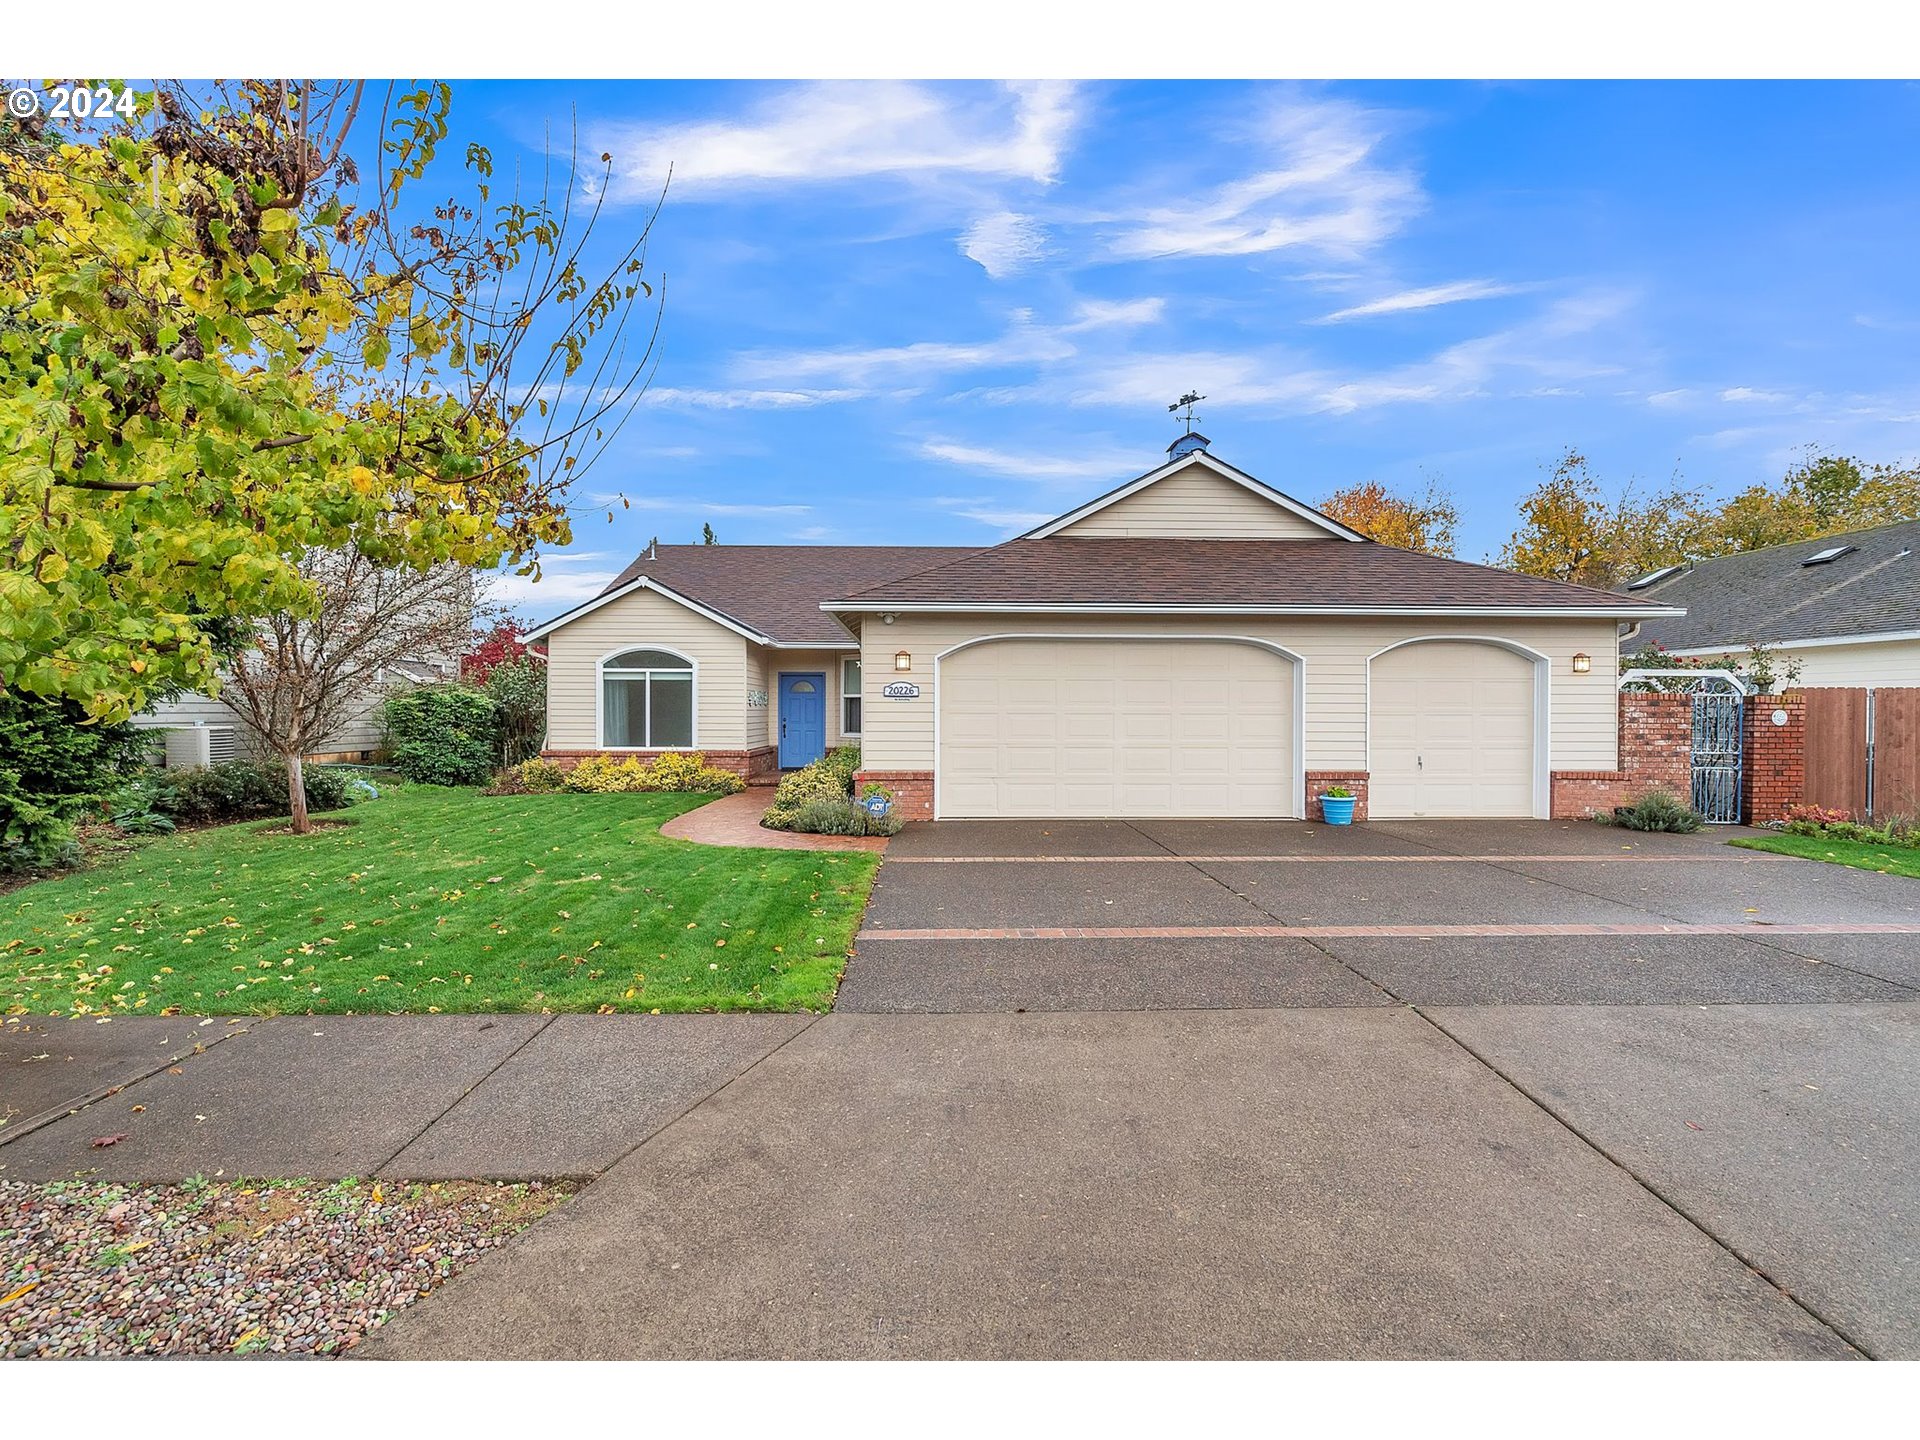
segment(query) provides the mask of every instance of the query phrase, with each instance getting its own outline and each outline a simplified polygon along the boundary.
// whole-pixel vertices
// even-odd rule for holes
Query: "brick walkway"
[[[765,848],[799,850],[845,850],[885,851],[888,842],[885,838],[804,834],[766,829],[758,823],[772,800],[772,793],[763,787],[722,798],[663,823],[661,833],[667,836],[700,844],[736,848]]]
[[[857,941],[904,940],[1160,939],[1364,937],[1441,939],[1446,938],[1525,937],[1793,935],[1824,936],[1920,935],[1920,924],[1884,923],[1783,924],[1746,922],[1738,923],[1605,924],[1595,923],[1368,925],[1289,926],[1285,925],[1214,926],[956,928],[867,928],[858,933]]]

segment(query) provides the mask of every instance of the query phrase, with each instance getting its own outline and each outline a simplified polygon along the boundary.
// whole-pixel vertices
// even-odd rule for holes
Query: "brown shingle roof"
[[[819,608],[822,601],[972,554],[978,547],[930,546],[734,545],[659,545],[650,560],[643,552],[601,594],[612,593],[644,574],[667,587],[783,644],[843,644],[851,638],[844,624]]]
[[[917,604],[959,604],[1061,606],[1111,605],[1483,608],[1586,608],[1626,615],[1658,603],[1368,542],[1053,537],[1013,541],[846,594],[845,605],[866,611]]]

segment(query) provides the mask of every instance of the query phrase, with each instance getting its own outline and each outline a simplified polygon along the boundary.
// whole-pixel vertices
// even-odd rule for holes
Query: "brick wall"
[[[777,774],[777,749],[769,746],[747,750],[707,749],[699,752],[710,766],[733,773],[749,780]],[[631,756],[649,764],[663,754],[680,752],[650,750],[628,751],[611,751],[586,749],[564,750],[548,749],[541,752],[542,758],[556,762],[569,769],[590,756],[607,755],[622,759]]]
[[[1320,819],[1319,797],[1329,788],[1342,787],[1352,792],[1355,798],[1354,818],[1356,822],[1367,820],[1369,771],[1308,771],[1306,775],[1307,819]]]
[[[931,771],[903,771],[863,770],[856,773],[854,779],[856,796],[870,783],[881,785],[892,793],[895,813],[905,820],[931,820],[933,816],[933,775]]]
[[[1742,816],[1750,824],[1782,818],[1786,806],[1801,803],[1805,790],[1805,699],[1798,692],[1781,695],[1761,695],[1750,698],[1746,708],[1742,786]],[[1771,722],[1775,710],[1786,711],[1787,723],[1777,726]]]
[[[1650,790],[1663,789],[1684,799],[1691,791],[1692,698],[1688,695],[1623,691],[1619,698],[1619,767],[1610,771],[1553,771],[1551,778],[1551,813],[1554,818],[1586,818],[1636,798]]]

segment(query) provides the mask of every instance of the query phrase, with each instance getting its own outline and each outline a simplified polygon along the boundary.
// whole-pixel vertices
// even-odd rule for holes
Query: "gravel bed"
[[[561,1203],[572,1191],[568,1185],[462,1183],[381,1185],[351,1181],[192,1181],[179,1185],[128,1186],[78,1182],[37,1185],[0,1181],[0,1357],[250,1354],[333,1355],[353,1347],[373,1327]]]

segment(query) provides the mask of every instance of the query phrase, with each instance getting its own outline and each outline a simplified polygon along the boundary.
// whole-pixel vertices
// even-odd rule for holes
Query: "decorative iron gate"
[[[1711,824],[1737,824],[1741,818],[1741,779],[1744,696],[1734,693],[1699,691],[1693,695],[1691,754],[1691,806]]]

